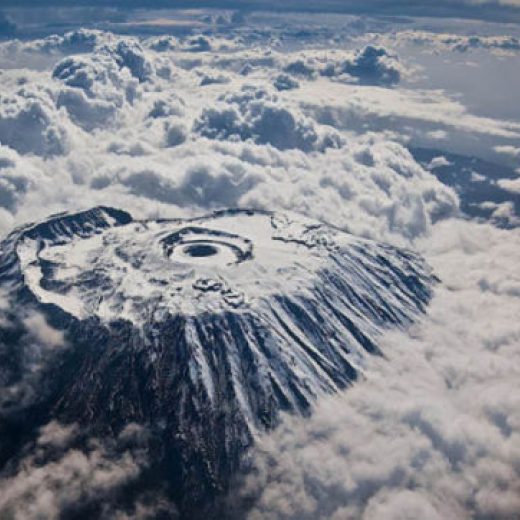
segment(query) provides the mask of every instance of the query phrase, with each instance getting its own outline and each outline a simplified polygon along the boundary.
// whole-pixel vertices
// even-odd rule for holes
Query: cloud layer
[[[176,518],[175,506],[157,494],[150,498],[136,493],[131,503],[122,507],[118,506],[119,492],[136,482],[148,465],[146,450],[143,444],[146,433],[143,428],[135,424],[130,424],[114,439],[91,436],[74,424],[64,425],[53,420],[40,429],[38,437],[26,449],[27,455],[19,461],[13,472],[6,474],[0,482],[0,511],[3,516],[17,520],[55,519],[67,515],[71,517],[88,514],[103,519],[116,518],[120,520],[131,518],[150,519],[162,514],[170,518]]]
[[[245,206],[294,209],[365,235],[402,242],[427,233],[431,223],[457,213],[457,196],[416,163],[404,147],[382,134],[347,133],[340,113],[333,121],[326,118],[337,109],[321,101],[318,108],[313,101],[317,81],[329,83],[336,89],[369,88],[384,95],[392,90],[357,86],[359,82],[387,86],[398,80],[404,68],[393,54],[383,48],[366,46],[357,51],[327,53],[310,51],[288,55],[271,55],[260,48],[239,54],[230,62],[226,50],[195,52],[179,40],[158,47],[157,39],[118,38],[111,34],[89,31],[18,44],[16,52],[23,58],[37,53],[55,57],[53,66],[40,71],[9,70],[4,74],[0,128],[2,182],[0,189],[4,233],[14,224],[49,212],[74,207],[78,199],[87,204],[107,203],[136,206],[144,213],[199,211],[220,206]],[[287,77],[301,77],[288,93],[271,84],[284,70]],[[227,81],[199,80],[210,65],[227,73]],[[80,49],[89,52],[62,56]],[[14,50],[9,42],[4,52]],[[253,67],[245,74],[243,66]],[[496,132],[508,135],[501,127]]]
[[[262,440],[242,490],[245,496],[257,497],[257,503],[247,517],[252,519],[327,518],[339,519],[440,518],[514,518],[520,510],[520,393],[518,366],[520,328],[514,318],[520,310],[520,281],[515,266],[519,258],[520,234],[516,232],[499,232],[487,226],[440,224],[424,248],[444,283],[433,302],[429,315],[405,341],[402,336],[388,336],[385,360],[374,360],[364,380],[345,393],[318,404],[313,416],[307,420],[288,418],[274,434]]]

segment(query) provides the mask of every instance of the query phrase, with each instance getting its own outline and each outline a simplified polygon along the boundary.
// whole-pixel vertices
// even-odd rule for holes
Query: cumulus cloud
[[[516,159],[520,159],[520,147],[516,147],[511,145],[505,145],[503,146],[496,146],[495,149],[496,152],[509,156],[510,156]]]
[[[208,38],[202,35],[199,35],[188,40],[184,49],[191,52],[201,52],[210,51],[212,48],[210,41]]]
[[[40,398],[45,387],[45,383],[42,379],[45,369],[58,358],[60,354],[68,345],[62,331],[56,328],[40,313],[29,308],[18,305],[12,306],[10,301],[5,294],[0,293],[4,305],[0,307],[0,355],[0,424],[9,415],[30,406]],[[0,442],[0,452],[2,447]]]
[[[232,82],[200,88],[200,71],[182,68],[163,52],[152,51],[131,38],[123,45],[113,36],[105,36],[92,52],[60,58],[50,71],[39,72],[33,81],[43,92],[37,99],[47,100],[49,113],[63,125],[70,151],[41,159],[28,156],[39,149],[39,141],[26,131],[26,144],[17,154],[11,150],[5,169],[8,173],[0,191],[6,232],[12,223],[45,216],[51,212],[71,208],[80,199],[86,204],[113,204],[133,208],[138,215],[175,215],[228,205],[286,209],[300,211],[360,234],[402,243],[428,232],[431,223],[456,213],[458,204],[455,194],[420,167],[403,147],[381,135],[358,136],[344,133],[343,123],[325,118],[324,114],[333,110],[322,101],[318,112],[310,108],[310,100],[316,100],[316,90],[297,95],[304,87],[276,92],[272,87],[270,70],[251,80],[227,69]],[[158,65],[168,60],[176,77],[166,78],[157,73]],[[346,126],[354,127],[353,117],[346,117]],[[344,98],[344,92],[338,91],[337,100]],[[15,89],[15,76],[9,80]],[[335,89],[349,87],[339,83]],[[199,70],[208,71],[207,64]]]
[[[316,77],[317,72],[312,64],[307,63],[303,58],[298,58],[293,61],[291,61],[284,67],[284,71],[290,74],[307,78],[312,79]]]
[[[215,84],[225,84],[230,82],[230,78],[226,76],[221,74],[218,75],[204,74],[201,79],[200,86],[205,86]]]
[[[67,88],[62,88],[57,95],[57,107],[65,107],[73,121],[86,130],[91,130],[97,127],[113,123],[118,111],[127,102],[132,103],[137,95],[137,83],[148,80],[152,73],[151,64],[146,59],[142,50],[138,44],[134,42],[121,41],[113,46],[104,46],[96,52],[87,57],[83,56],[76,56],[65,58],[56,65],[53,71],[53,77],[63,83]]]
[[[283,64],[283,71],[287,74],[304,79],[311,80],[316,79],[319,75],[348,82],[370,85],[391,86],[400,82],[402,75],[408,73],[407,69],[400,61],[397,55],[386,48],[382,46],[367,45],[355,51],[318,51],[294,53],[284,57],[279,58]]]
[[[33,153],[41,155],[54,155],[63,153],[68,149],[67,132],[59,116],[56,112],[52,99],[46,91],[33,91],[29,88],[23,87],[13,94],[0,94],[0,143],[7,145],[21,153]]]
[[[354,78],[361,83],[368,84],[389,86],[399,83],[404,68],[400,63],[396,55],[391,53],[386,48],[369,45],[355,53],[351,58],[348,58],[337,64],[334,63],[328,64],[322,72],[323,75],[336,77],[349,76]]]
[[[149,451],[150,432],[137,423],[128,423],[115,433],[106,428],[92,432],[89,424],[65,423],[54,420],[45,423],[46,413],[26,413],[34,409],[42,410],[48,393],[48,368],[60,363],[64,349],[69,348],[63,332],[55,327],[41,314],[31,309],[29,305],[13,305],[5,294],[0,294],[0,458],[0,517],[16,520],[47,519],[93,515],[97,518],[128,518],[151,519],[161,515],[176,519],[176,507],[156,489],[151,492],[142,492],[142,474],[150,468]],[[136,486],[129,500],[126,494],[132,486]]]
[[[4,473],[0,482],[0,515],[14,520],[49,519],[61,518],[63,514],[74,515],[85,510],[96,511],[96,516],[100,518],[128,517],[128,513],[123,510],[118,511],[116,498],[118,489],[136,480],[147,463],[145,454],[134,441],[131,434],[124,430],[118,439],[100,439],[95,437],[85,438],[85,434],[75,424],[67,425],[52,421],[41,428],[30,453],[21,460],[14,471]],[[151,518],[161,504],[150,507],[137,501],[133,506],[133,514],[139,514],[138,518]],[[169,507],[174,518],[175,511]]]
[[[45,70],[35,72],[9,71],[0,77],[8,99],[0,123],[0,140],[10,155],[0,189],[3,232],[13,224],[71,207],[78,198],[87,205],[103,203],[131,206],[142,216],[161,213],[171,215],[227,204],[296,209],[359,233],[400,243],[429,232],[430,223],[457,213],[456,195],[418,166],[398,141],[418,145],[442,141],[463,152],[474,148],[474,134],[481,134],[479,152],[511,145],[520,134],[517,123],[473,115],[462,103],[439,91],[382,88],[360,78],[352,84],[324,75],[325,70],[341,71],[348,62],[351,70],[331,77],[377,76],[377,82],[384,83],[388,62],[400,63],[388,49],[366,46],[357,51],[309,49],[287,53],[267,52],[261,46],[235,52],[219,51],[201,52],[188,64],[183,39],[118,37],[109,33],[79,31],[46,40],[46,49],[54,42],[55,61]],[[25,119],[23,107],[34,102],[45,115]],[[255,65],[248,76],[242,76],[240,67],[249,62]],[[30,48],[42,46],[42,39],[23,43]],[[316,72],[307,79],[306,69]],[[82,45],[89,51],[77,54]]]
[[[39,172],[28,165],[21,165],[21,158],[14,150],[6,146],[0,146],[0,170],[1,174],[0,181],[0,206],[7,211],[14,212],[18,203],[23,197],[26,192],[31,189],[35,189],[39,181]],[[28,171],[24,172],[25,167]]]
[[[110,33],[92,29],[81,28],[59,35],[53,34],[43,38],[35,39],[10,39],[0,42],[0,63],[5,64],[9,68],[19,68],[24,65],[41,69],[43,65],[50,65],[60,58],[67,55],[93,52],[97,48],[115,41],[114,36]]]
[[[400,31],[390,35],[385,35],[380,38],[382,41],[396,45],[408,44],[410,43],[426,49],[432,52],[455,51],[463,53],[469,51],[483,49],[493,51],[503,51],[517,53],[520,49],[520,39],[514,36],[503,35],[489,36],[479,35],[475,34],[470,36],[446,33],[437,33],[428,31],[412,30]]]
[[[520,194],[520,178],[516,178],[518,179],[499,179],[496,183],[502,188],[513,193]]]
[[[42,39],[31,41],[18,43],[23,50],[29,52],[41,52],[55,54],[71,54],[91,52],[98,46],[110,42],[113,38],[111,34],[106,32],[83,28],[77,30],[69,31],[62,35],[51,35]]]
[[[514,317],[520,310],[520,279],[516,271],[520,248],[520,234],[461,222],[437,225],[428,244],[421,247],[443,281],[432,304],[428,318],[415,328],[408,339],[393,335],[388,336],[384,359],[372,360],[364,380],[344,394],[319,403],[310,419],[287,418],[279,429],[261,441],[243,488],[244,496],[257,499],[247,518],[291,519],[476,518],[514,518],[520,510],[520,470],[518,345],[520,329]]]
[[[194,125],[194,130],[203,136],[214,139],[239,140],[245,141],[250,140],[260,144],[269,144],[281,150],[296,148],[304,151],[321,150],[331,147],[340,147],[342,139],[334,130],[319,129],[302,115],[288,109],[278,102],[276,96],[271,95],[264,89],[251,86],[244,86],[241,92],[227,95],[221,98],[222,108],[206,108]]]
[[[431,170],[441,167],[451,166],[452,164],[446,157],[442,156],[437,156],[432,159],[427,166],[428,169]]]
[[[49,325],[43,316],[38,313],[31,313],[23,319],[24,326],[30,334],[32,340],[44,345],[49,348],[55,348],[64,346],[65,340],[63,333]]]
[[[279,74],[274,80],[273,84],[278,91],[291,90],[299,87],[299,83],[288,75],[286,74]]]

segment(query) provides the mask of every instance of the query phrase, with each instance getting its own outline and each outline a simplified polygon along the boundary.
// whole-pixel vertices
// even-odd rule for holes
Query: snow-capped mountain
[[[337,229],[296,215],[246,210],[228,210],[189,220],[135,220],[124,211],[101,206],[82,213],[56,215],[42,222],[15,230],[0,246],[0,287],[6,291],[13,305],[21,304],[42,311],[53,325],[63,331],[68,343],[58,362],[46,368],[47,385],[33,406],[39,418],[86,424],[98,431],[117,432],[130,422],[144,425],[161,440],[153,452],[157,465],[170,473],[181,512],[225,489],[245,450],[253,443],[256,435],[275,426],[282,411],[307,415],[317,397],[346,388],[363,369],[368,354],[381,354],[377,341],[382,331],[391,327],[405,328],[428,304],[436,278],[417,254],[349,235]]]

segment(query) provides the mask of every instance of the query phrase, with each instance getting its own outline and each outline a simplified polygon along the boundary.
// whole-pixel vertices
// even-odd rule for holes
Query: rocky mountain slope
[[[343,390],[362,372],[369,354],[381,354],[378,339],[384,330],[393,327],[405,328],[428,304],[436,278],[417,254],[352,236],[341,231],[297,215],[243,210],[228,210],[189,220],[135,220],[125,211],[100,206],[81,213],[56,215],[42,222],[14,230],[0,246],[0,288],[5,291],[13,309],[20,305],[43,313],[50,325],[64,332],[66,344],[42,370],[38,393],[25,408],[4,400],[0,409],[7,425],[3,432],[29,431],[51,420],[84,425],[99,434],[117,434],[134,422],[150,431],[150,463],[156,479],[165,477],[169,484],[168,492],[185,516],[194,517],[216,496],[224,492],[244,453],[259,434],[276,426],[282,411],[307,415],[318,396]],[[2,386],[16,380],[18,358],[10,356],[2,375]],[[5,441],[0,462],[5,462],[23,442]],[[0,339],[15,352],[18,334],[5,328]]]

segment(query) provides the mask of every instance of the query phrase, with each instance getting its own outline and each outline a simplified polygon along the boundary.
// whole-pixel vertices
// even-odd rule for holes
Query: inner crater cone
[[[218,249],[212,245],[203,243],[196,244],[190,245],[185,247],[184,252],[186,255],[194,257],[207,257],[215,255],[218,253]]]

